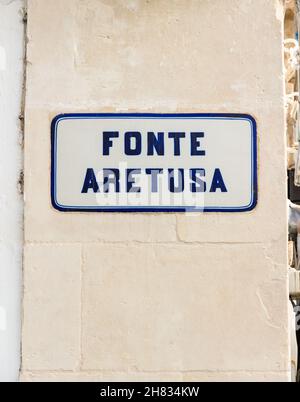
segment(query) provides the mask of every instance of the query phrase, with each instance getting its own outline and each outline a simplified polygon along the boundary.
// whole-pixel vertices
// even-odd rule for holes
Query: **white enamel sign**
[[[257,159],[256,122],[250,115],[226,114],[64,114],[56,117],[52,123],[52,147],[51,192],[53,206],[60,211],[138,212],[136,211],[155,212],[205,211],[236,212],[253,210],[257,201]]]

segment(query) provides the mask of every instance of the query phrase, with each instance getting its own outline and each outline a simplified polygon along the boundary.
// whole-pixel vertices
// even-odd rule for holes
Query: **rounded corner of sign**
[[[57,211],[61,212],[65,212],[65,209],[60,206],[54,201],[52,201],[52,208]]]
[[[250,205],[246,207],[243,211],[246,212],[250,212],[254,210],[257,206],[257,198],[255,198],[251,203]]]
[[[244,114],[240,116],[242,116],[242,117],[250,122],[255,130],[256,132],[257,123],[255,117],[250,114]]]
[[[51,204],[54,210],[61,212],[66,212],[66,208],[65,208],[59,204],[58,203],[55,198],[53,194],[52,193],[51,200]]]
[[[56,125],[57,125],[59,121],[63,120],[68,116],[65,114],[59,114],[57,115],[53,118],[51,123],[52,133],[54,133]]]

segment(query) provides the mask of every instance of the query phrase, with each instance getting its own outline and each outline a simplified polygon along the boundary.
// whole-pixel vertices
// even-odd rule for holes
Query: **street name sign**
[[[53,118],[51,132],[51,195],[53,208],[65,212],[77,211],[88,212],[241,212],[253,210],[257,202],[257,141],[256,122],[252,116],[244,114],[114,114],[63,114]]]

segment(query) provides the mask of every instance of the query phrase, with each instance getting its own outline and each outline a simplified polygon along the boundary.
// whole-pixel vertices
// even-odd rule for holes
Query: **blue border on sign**
[[[189,113],[167,114],[149,113],[95,113],[91,114],[87,113],[75,113],[71,114],[60,114],[53,119],[51,125],[51,201],[54,208],[59,211],[64,212],[155,212],[245,212],[253,210],[257,204],[257,125],[255,120],[250,114],[235,114],[211,113],[207,114]],[[130,207],[119,206],[113,207],[100,206],[95,207],[65,206],[58,204],[56,197],[56,162],[57,140],[57,126],[60,121],[68,119],[107,119],[105,118],[127,119],[144,118],[148,119],[151,118],[155,119],[159,118],[170,119],[179,118],[177,119],[192,118],[222,120],[246,120],[251,123],[252,133],[252,195],[250,204],[243,207],[207,207],[203,208],[199,207],[178,207],[174,206],[166,207],[140,207],[136,206]]]

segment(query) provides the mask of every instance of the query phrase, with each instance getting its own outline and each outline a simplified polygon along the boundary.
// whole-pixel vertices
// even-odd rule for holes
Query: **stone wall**
[[[21,309],[21,283],[22,261],[23,229],[22,192],[22,177],[21,173],[22,165],[22,132],[20,119],[22,98],[24,47],[24,31],[23,18],[24,2],[20,0],[13,1],[5,0],[0,0],[0,189],[0,320],[0,381],[16,381],[19,375],[20,355]]]
[[[275,0],[28,0],[28,46],[25,157],[25,232],[23,352],[22,380],[285,380],[290,379],[289,366],[287,262],[287,223],[283,56],[283,11],[281,2]],[[50,122],[55,115],[66,112],[205,112],[250,113],[257,119],[259,140],[258,207],[249,213],[164,214],[117,214],[59,213],[52,208],[50,198]]]

